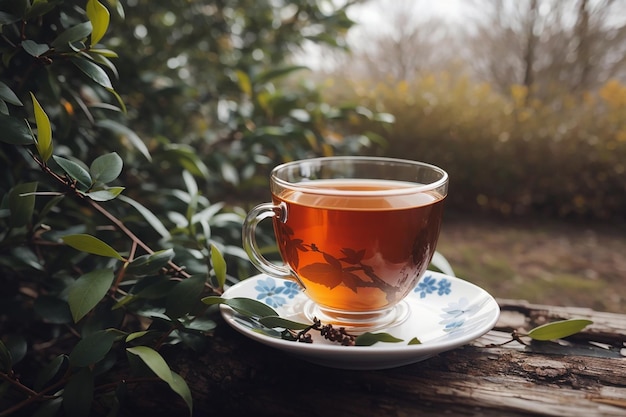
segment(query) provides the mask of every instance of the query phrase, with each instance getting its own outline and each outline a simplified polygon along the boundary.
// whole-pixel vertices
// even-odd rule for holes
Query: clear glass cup
[[[352,157],[327,157],[295,161],[277,166],[270,174],[271,203],[259,204],[248,213],[243,226],[243,246],[253,264],[262,272],[273,277],[294,280],[302,287],[309,299],[304,312],[307,317],[356,332],[370,331],[398,324],[408,316],[408,306],[403,300],[415,286],[428,266],[436,249],[448,187],[448,174],[440,168],[421,162],[389,158],[356,156]],[[272,218],[277,245],[284,263],[280,265],[267,260],[258,248],[255,231],[259,221]]]

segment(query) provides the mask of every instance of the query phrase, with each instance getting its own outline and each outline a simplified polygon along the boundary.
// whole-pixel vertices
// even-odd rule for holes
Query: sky
[[[407,4],[414,3],[421,13],[431,14],[455,22],[461,19],[465,7],[463,3],[467,3],[467,0],[406,0],[402,1],[384,0],[370,0],[363,5],[353,6],[349,12],[349,16],[354,20],[362,24],[378,24],[384,20],[384,10],[394,4]]]
[[[392,12],[394,7],[403,10],[408,10],[412,7],[416,19],[425,20],[432,16],[444,19],[452,28],[456,25],[463,25],[463,16],[467,9],[467,0],[369,0],[365,4],[349,7],[348,12],[349,17],[358,24],[349,31],[348,42],[356,42],[363,33],[371,34],[376,31],[393,31]],[[306,53],[299,57],[298,61],[314,69],[322,69],[324,61],[317,46],[311,45],[306,48]]]

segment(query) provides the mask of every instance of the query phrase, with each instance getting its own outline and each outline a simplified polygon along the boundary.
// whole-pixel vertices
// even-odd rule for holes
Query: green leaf
[[[140,151],[148,161],[151,161],[151,156],[145,144],[137,134],[127,127],[119,123],[112,120],[106,119],[108,120],[101,120],[96,123],[96,126],[110,130],[121,137],[125,138],[134,145],[136,149]]]
[[[88,171],[81,165],[75,162],[65,158],[58,156],[54,155],[53,160],[72,178],[82,185],[87,188],[91,187],[93,181]]]
[[[8,115],[0,113],[0,124],[2,127],[3,133],[0,137],[0,141],[14,145],[32,145],[35,141],[27,125],[24,121]]]
[[[91,48],[89,52],[91,53],[100,55],[109,58],[117,58],[118,54],[114,51],[108,49],[100,48]]]
[[[121,111],[125,114],[127,114],[127,109],[125,104],[121,96],[112,88],[108,88],[107,91],[113,95],[116,99],[119,105],[120,105]],[[149,161],[150,159],[149,152],[147,158]],[[148,152],[147,148],[145,148],[145,152]]]
[[[395,337],[390,334],[386,333],[373,333],[367,332],[358,336],[355,341],[355,346],[370,346],[378,342],[395,343],[402,342],[403,340]]]
[[[117,251],[101,240],[93,236],[86,234],[76,234],[74,235],[67,235],[62,237],[63,242],[72,247],[78,250],[89,253],[106,257],[114,258],[123,261],[125,260]]]
[[[168,384],[173,391],[180,395],[187,405],[191,414],[193,407],[191,393],[184,379],[177,374],[171,371],[167,363],[158,352],[147,346],[137,346],[125,349],[130,353],[139,356],[142,361],[162,380]]]
[[[148,299],[157,299],[166,297],[176,283],[165,276],[155,276],[153,277],[146,277],[141,280],[133,287],[132,292],[138,297]]]
[[[17,364],[25,357],[28,350],[28,344],[24,336],[20,334],[14,333],[9,333],[4,331],[2,335],[3,341],[5,346],[10,353],[11,359],[13,364]]]
[[[570,336],[579,332],[587,326],[593,323],[591,320],[581,319],[569,319],[545,324],[537,327],[528,332],[527,336],[532,338],[533,340],[544,341],[558,339]]]
[[[138,339],[151,332],[149,331],[137,331],[139,332],[135,332],[128,334],[126,338],[125,337],[125,342],[130,342],[136,339]]]
[[[91,368],[82,368],[75,374],[71,376],[63,391],[63,406],[65,411],[65,415],[73,417],[88,417],[90,413],[94,390],[94,377]]]
[[[53,1],[43,0],[35,0],[30,7],[28,7],[26,11],[24,16],[24,20],[27,21],[45,14],[57,7],[57,3]]]
[[[88,0],[86,8],[86,13],[92,25],[93,29],[91,35],[91,45],[97,44],[102,38],[108,29],[110,18],[110,14],[107,8],[96,0]]]
[[[201,300],[204,304],[211,305],[217,305],[225,303],[227,299],[217,296],[208,296],[201,299]]]
[[[154,229],[158,233],[164,238],[169,239],[171,235],[168,230],[158,218],[147,208],[131,198],[123,195],[120,195],[118,199],[127,203],[136,209],[144,218]]]
[[[269,328],[282,328],[294,330],[303,330],[311,326],[310,324],[301,323],[290,320],[277,316],[267,316],[259,319],[259,322],[263,325]]]
[[[14,92],[4,83],[0,81],[0,99],[1,99],[14,105],[21,106],[23,106],[23,104]]]
[[[236,74],[238,82],[239,87],[242,92],[248,96],[252,96],[252,86],[250,78],[246,73],[240,70],[236,70]]]
[[[30,417],[55,417],[60,415],[59,410],[63,403],[63,397],[54,397],[53,395],[52,399],[44,400],[41,401],[39,406],[35,412]]]
[[[417,337],[413,337],[408,343],[408,345],[418,345],[422,343]]]
[[[2,341],[1,339],[0,342],[0,371],[7,373],[12,369],[12,359],[11,354],[9,350]]]
[[[220,289],[225,285],[226,279],[227,265],[225,260],[223,256],[220,252],[215,245],[211,245],[211,261],[218,283]]]
[[[173,249],[169,248],[164,250],[158,251],[151,254],[143,255],[134,259],[127,267],[127,272],[137,275],[147,275],[155,273],[168,264],[168,262],[172,260],[175,254]]]
[[[37,129],[37,137],[36,146],[40,157],[45,162],[49,159],[52,154],[52,133],[50,121],[47,115],[37,100],[34,94],[30,93],[32,99],[34,110]]]
[[[22,42],[23,49],[29,54],[34,57],[38,57],[50,50],[49,46],[46,44],[39,44],[31,40],[26,40]]]
[[[103,202],[112,200],[117,197],[124,191],[125,187],[108,187],[102,190],[97,190],[85,193],[84,195],[95,201]]]
[[[96,363],[103,359],[110,350],[117,336],[117,334],[109,330],[102,330],[93,333],[81,339],[76,345],[69,355],[69,361],[73,366],[82,367],[88,366]]]
[[[57,324],[65,324],[72,323],[72,317],[70,308],[66,300],[57,297],[52,295],[44,294],[40,294],[35,300],[33,306],[34,311],[48,323]]]
[[[99,181],[106,184],[116,179],[121,174],[123,166],[123,160],[115,151],[98,157],[93,161],[89,169],[91,175],[94,181]]]
[[[42,368],[39,372],[36,379],[34,386],[35,390],[39,391],[43,388],[49,383],[54,381],[56,377],[60,377],[64,373],[68,366],[68,356],[63,354],[56,357],[49,363]]]
[[[81,71],[98,84],[108,89],[112,89],[113,87],[108,75],[101,67],[92,62],[82,58],[71,58],[71,62],[78,67]]]
[[[38,184],[37,182],[29,182],[18,184],[9,192],[9,205],[10,215],[9,224],[13,227],[19,227],[27,225],[30,222],[33,215],[35,203],[35,194]]]
[[[240,297],[235,298],[227,299],[225,303],[226,304],[241,314],[252,317],[278,316],[278,313],[273,309],[267,305],[257,300]]]
[[[271,70],[259,73],[253,80],[254,84],[260,83],[264,83],[276,78],[284,76],[296,71],[303,70],[309,70],[309,68],[305,66],[295,65],[297,66],[288,66],[280,68],[276,68]]]
[[[245,316],[257,318],[271,316],[279,316],[277,312],[267,305],[259,301],[253,299],[242,297],[238,297],[227,299],[216,297],[206,297],[201,300],[206,304],[225,304],[229,306],[239,313]]]
[[[185,144],[168,144],[160,154],[161,157],[168,160],[175,160],[180,165],[193,174],[193,175],[207,179],[210,177],[209,169],[203,161],[195,148]]]
[[[203,290],[206,282],[205,276],[200,274],[196,274],[177,283],[168,294],[166,301],[166,314],[172,318],[177,318],[182,316],[191,311],[191,310],[198,301]]]
[[[112,285],[114,278],[113,270],[109,269],[99,269],[87,273],[78,278],[75,283],[71,286],[68,296],[68,301],[74,322],[78,322],[82,318],[102,300]]]
[[[3,11],[0,11],[0,25],[8,25],[17,22],[22,19],[20,17]]]
[[[83,22],[81,23],[69,28],[60,34],[56,39],[52,41],[51,46],[57,48],[79,41],[84,40],[92,31],[92,22]]]

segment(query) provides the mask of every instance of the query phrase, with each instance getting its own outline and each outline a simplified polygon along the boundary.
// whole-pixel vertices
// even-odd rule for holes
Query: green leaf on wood
[[[188,386],[182,377],[171,371],[167,363],[159,353],[151,348],[146,346],[137,346],[127,348],[128,352],[137,356],[150,368],[155,375],[168,384],[173,391],[180,395],[189,408],[190,416],[193,408],[191,393]]]
[[[579,332],[587,326],[593,323],[591,320],[581,319],[568,319],[549,323],[536,327],[529,331],[526,336],[538,341],[554,340],[570,336]]]
[[[94,181],[99,181],[106,184],[116,179],[121,174],[123,166],[123,159],[115,152],[105,154],[98,157],[93,161],[89,169],[89,171]]]
[[[72,247],[78,250],[96,255],[113,258],[123,261],[125,260],[117,251],[107,244],[96,237],[86,234],[77,234],[73,235],[67,235],[62,237],[63,242]]]
[[[47,115],[37,100],[34,94],[30,93],[34,109],[36,125],[37,127],[37,135],[36,146],[40,157],[45,162],[51,157],[53,149],[52,148],[52,131],[50,122]]]
[[[388,333],[373,333],[367,332],[356,337],[355,343],[356,346],[370,346],[378,342],[395,343],[402,342],[403,340],[395,337]]]
[[[98,304],[104,297],[113,283],[114,275],[112,269],[99,269],[87,273],[78,278],[75,283],[71,286],[68,296],[68,301],[74,322],[78,322],[82,318]]]
[[[110,18],[110,13],[106,7],[96,0],[88,0],[86,7],[86,13],[92,25],[93,29],[91,33],[91,45],[97,44],[102,38],[108,29]]]

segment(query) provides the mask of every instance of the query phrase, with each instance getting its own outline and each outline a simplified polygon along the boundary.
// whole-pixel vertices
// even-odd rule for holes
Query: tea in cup
[[[254,265],[266,275],[296,281],[310,300],[304,312],[309,319],[359,332],[370,331],[398,324],[408,316],[408,307],[403,300],[415,286],[427,268],[435,251],[442,221],[443,206],[448,186],[448,175],[444,170],[426,163],[399,159],[358,157],[324,157],[290,162],[275,167],[270,174],[270,188],[273,202],[257,205],[248,213],[243,226],[243,246]],[[257,246],[255,231],[259,221],[272,217],[276,240],[284,265],[278,265],[266,259]]]

